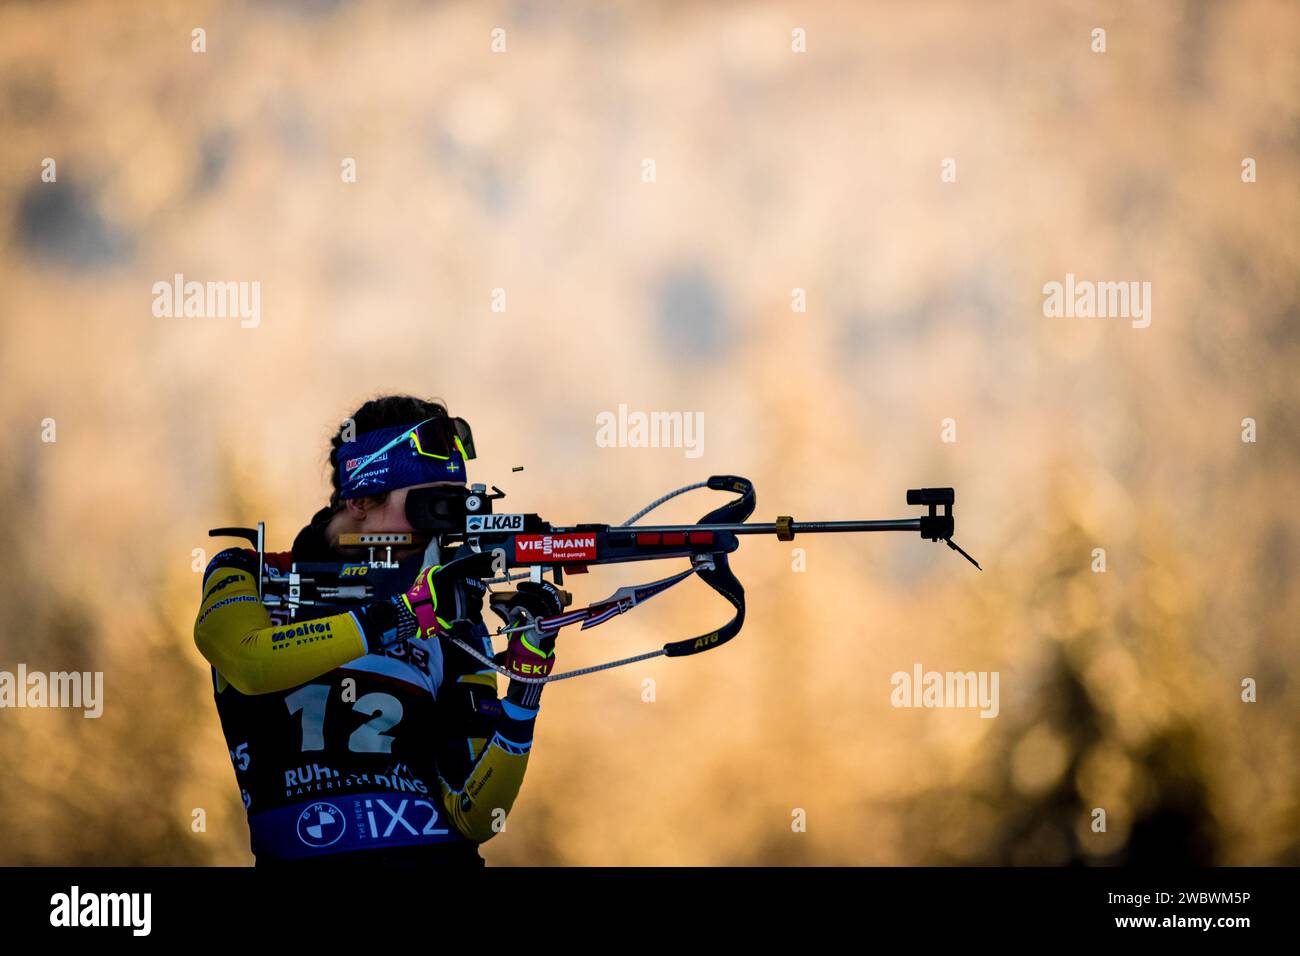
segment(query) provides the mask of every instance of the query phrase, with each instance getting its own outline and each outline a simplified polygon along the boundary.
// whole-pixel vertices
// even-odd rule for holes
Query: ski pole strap
[[[733,618],[718,629],[690,639],[665,644],[663,650],[667,657],[688,656],[720,646],[738,634],[743,625],[745,617],[744,588],[729,567],[727,553],[715,553],[710,557],[711,567],[700,567],[698,577],[730,603],[735,611]],[[756,498],[752,482],[742,476],[724,476],[710,477],[706,485],[711,489],[731,491],[737,494],[737,498],[719,507],[699,520],[699,524],[744,522],[753,512],[756,502]]]

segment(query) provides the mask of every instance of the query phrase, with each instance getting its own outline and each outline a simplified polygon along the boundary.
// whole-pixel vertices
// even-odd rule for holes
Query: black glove
[[[493,595],[489,605],[502,619],[509,629],[507,649],[495,656],[496,663],[504,665],[512,676],[531,677],[545,677],[551,673],[555,662],[554,644],[559,630],[543,631],[537,626],[538,620],[560,614],[571,598],[567,593],[549,582],[524,581],[519,584],[515,592],[502,592]],[[538,706],[544,684],[511,679],[506,700],[534,711]]]
[[[422,569],[411,588],[391,600],[407,625],[414,618],[415,637],[428,639],[449,632],[453,623],[462,620],[474,624],[482,623],[482,601],[487,589],[483,579],[493,577],[493,554],[489,552],[467,552],[442,565]]]
[[[540,619],[557,616],[572,599],[570,594],[549,582],[522,581],[514,592],[497,592],[492,595],[488,605],[500,617],[507,628],[517,625],[522,625],[519,631],[512,632],[511,637],[525,632]],[[532,627],[536,634],[536,647],[547,655],[553,650],[557,631],[543,632]]]

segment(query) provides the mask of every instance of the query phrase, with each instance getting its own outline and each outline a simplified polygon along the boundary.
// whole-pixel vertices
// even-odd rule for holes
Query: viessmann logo
[[[520,535],[515,538],[515,560],[541,560],[578,561],[587,560],[595,560],[597,556],[596,537],[591,534],[566,534],[562,535]]]

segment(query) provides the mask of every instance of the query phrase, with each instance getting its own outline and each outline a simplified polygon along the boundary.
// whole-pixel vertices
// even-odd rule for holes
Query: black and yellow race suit
[[[257,552],[232,548],[214,557],[206,571],[194,635],[197,647],[211,665],[218,712],[248,816],[252,850],[259,865],[292,861],[349,862],[378,861],[483,866],[476,846],[499,832],[523,782],[537,712],[498,699],[496,674],[445,640],[419,640],[369,648],[357,614],[327,608],[278,626],[257,596]],[[268,572],[287,571],[294,560],[346,560],[323,543],[320,515],[298,537],[291,552],[264,555]],[[421,567],[419,557],[403,563],[398,579],[410,584]],[[481,624],[475,632],[487,656],[493,649]]]

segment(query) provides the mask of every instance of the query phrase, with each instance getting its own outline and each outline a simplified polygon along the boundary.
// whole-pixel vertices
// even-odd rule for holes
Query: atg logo
[[[322,848],[334,844],[343,836],[346,826],[345,818],[337,807],[329,803],[319,802],[310,805],[302,811],[297,822],[297,835],[305,845],[315,848]]]

